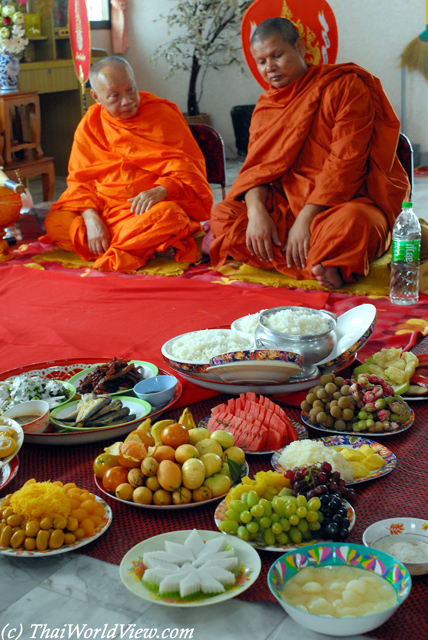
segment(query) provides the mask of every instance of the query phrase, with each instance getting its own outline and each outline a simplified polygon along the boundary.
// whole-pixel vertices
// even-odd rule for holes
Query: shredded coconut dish
[[[372,545],[375,546],[373,547],[391,555],[399,561],[403,563],[424,563],[428,562],[428,542],[405,535],[400,535],[381,540]]]
[[[170,355],[180,360],[189,362],[202,364],[209,363],[210,358],[232,351],[236,351],[249,349],[253,347],[253,341],[237,333],[230,330],[207,329],[200,331],[192,332],[179,337],[171,342],[168,348]]]
[[[43,400],[48,402],[50,407],[56,406],[69,399],[69,394],[67,388],[55,380],[44,379],[39,376],[30,376],[22,375],[17,377],[11,382],[4,382],[0,383],[0,413],[22,402],[33,400]]]
[[[289,309],[285,309],[263,317],[262,321],[265,326],[275,331],[283,333],[299,335],[316,335],[328,332],[333,328],[329,319],[317,314],[298,309],[294,310]]]
[[[330,463],[333,471],[338,471],[343,479],[348,482],[353,480],[353,470],[350,464],[341,453],[329,447],[324,446],[323,443],[307,440],[293,442],[287,446],[279,458],[278,463],[286,470],[320,463],[326,461]]]

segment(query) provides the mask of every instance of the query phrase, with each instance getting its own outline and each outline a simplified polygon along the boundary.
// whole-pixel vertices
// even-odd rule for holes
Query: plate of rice
[[[174,369],[186,373],[192,373],[199,376],[203,375],[208,379],[220,380],[215,374],[207,373],[211,358],[227,352],[240,352],[254,348],[254,338],[230,329],[205,329],[182,334],[169,340],[162,346],[161,351],[165,362]]]

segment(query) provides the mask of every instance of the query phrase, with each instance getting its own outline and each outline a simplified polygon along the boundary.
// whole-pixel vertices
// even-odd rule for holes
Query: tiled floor
[[[418,217],[428,220],[428,177],[416,177],[414,180],[414,192],[413,197],[414,209]],[[226,164],[226,192],[230,187],[243,163],[235,160],[228,160]],[[42,202],[41,180],[33,179],[30,184],[30,189],[35,205]],[[56,200],[66,188],[66,179],[63,177],[57,177],[55,186],[54,199]],[[222,198],[221,187],[216,185],[212,185],[214,197],[214,203],[220,202]]]

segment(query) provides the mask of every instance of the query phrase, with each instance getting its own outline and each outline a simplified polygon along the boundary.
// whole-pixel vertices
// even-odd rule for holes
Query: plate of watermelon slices
[[[204,418],[199,422],[199,427],[204,427],[213,432],[219,429],[226,429],[235,437],[235,446],[242,448],[246,454],[257,455],[271,454],[293,441],[308,438],[307,428],[290,419],[282,408],[264,396],[250,392],[246,394],[242,394],[237,398],[230,398],[227,403],[219,404],[212,409],[211,415]]]

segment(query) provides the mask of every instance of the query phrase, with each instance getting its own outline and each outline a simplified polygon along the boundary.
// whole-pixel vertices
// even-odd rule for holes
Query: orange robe
[[[400,124],[377,78],[355,64],[313,66],[287,86],[278,90],[271,88],[260,97],[252,117],[248,155],[225,200],[214,207],[211,217],[211,229],[214,239],[210,246],[210,254],[213,265],[219,267],[224,263],[228,255],[252,266],[271,268],[298,279],[313,279],[312,267],[320,263],[325,267],[340,267],[344,281],[353,281],[356,274],[367,275],[371,261],[385,252],[390,244],[393,223],[411,189],[407,175],[396,155]],[[248,220],[244,195],[247,190],[260,185],[269,185],[267,208],[278,229],[283,247],[289,230],[305,203],[329,207],[314,218],[310,228],[311,238],[306,267],[299,271],[295,266],[288,268],[281,247],[273,246],[274,262],[262,261],[249,253],[245,243]]]
[[[76,130],[69,163],[68,187],[57,202],[53,204],[45,221],[46,234],[41,240],[55,243],[66,250],[75,251],[83,260],[94,260],[96,256],[89,251],[85,224],[80,213],[91,207],[99,214],[109,230],[111,242],[107,251],[95,260],[95,268],[114,271],[128,272],[139,268],[158,251],[165,251],[169,246],[176,249],[175,259],[180,262],[192,262],[196,260],[197,248],[192,236],[201,229],[200,222],[209,219],[212,203],[212,193],[206,178],[205,160],[200,149],[176,105],[146,92],[140,92],[140,104],[136,115],[130,119],[115,119],[98,104],[90,107]],[[137,217],[131,212],[129,199],[160,184],[168,190],[168,197]]]

